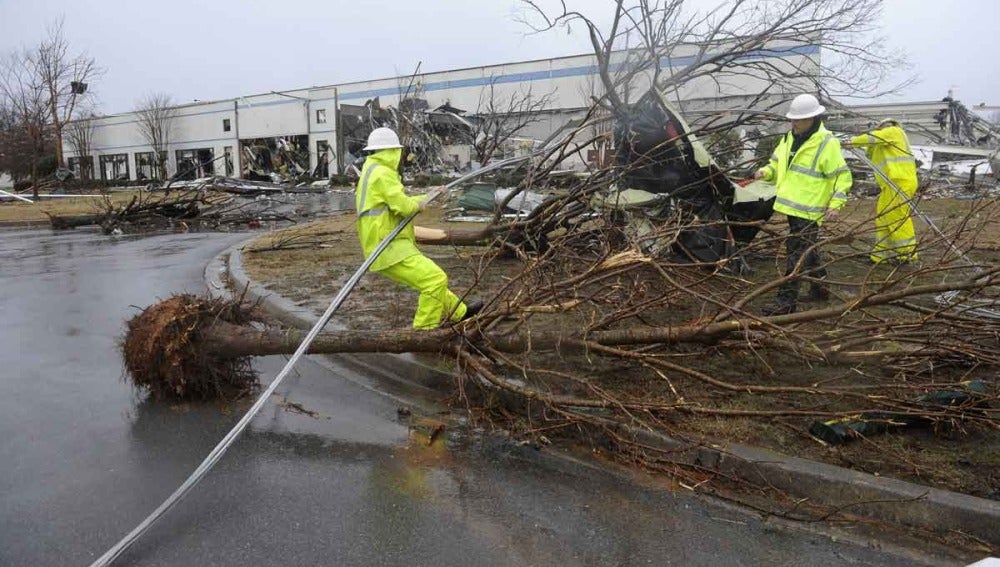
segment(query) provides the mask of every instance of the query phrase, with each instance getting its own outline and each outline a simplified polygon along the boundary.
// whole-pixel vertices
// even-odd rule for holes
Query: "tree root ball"
[[[218,356],[201,347],[200,332],[217,321],[240,324],[252,321],[251,310],[238,301],[209,300],[188,294],[171,297],[147,308],[128,321],[126,333],[120,344],[128,379],[138,389],[147,391],[154,399],[230,399],[244,395],[258,386],[257,376],[252,370],[249,357],[232,358]]]

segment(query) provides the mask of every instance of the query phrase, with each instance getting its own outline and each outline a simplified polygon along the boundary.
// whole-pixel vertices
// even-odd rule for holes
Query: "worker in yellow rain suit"
[[[899,193],[881,176],[875,175],[881,190],[877,204],[875,243],[870,257],[873,262],[909,263],[917,260],[916,246],[917,242],[909,203],[918,188],[916,161],[912,153],[908,138],[900,123],[892,118],[881,122],[875,130],[851,138],[849,145],[866,150],[867,157],[898,187]]]
[[[403,148],[396,133],[387,128],[377,128],[370,133],[365,151],[371,151],[363,166],[356,193],[357,228],[360,241],[365,257],[369,257],[382,240],[405,218],[424,209],[424,197],[412,197],[405,194],[398,170]],[[418,306],[413,322],[414,329],[432,329],[438,327],[446,314],[453,322],[471,318],[482,309],[482,303],[477,301],[467,306],[449,289],[447,276],[443,270],[416,248],[414,229],[412,223],[395,237],[371,266],[371,270],[419,292]]]
[[[822,119],[825,109],[813,95],[803,94],[793,99],[786,117],[791,121],[791,129],[780,141],[766,166],[760,169],[754,177],[774,183],[777,191],[774,210],[787,216],[789,224],[789,234],[786,240],[787,255],[785,276],[790,278],[780,286],[775,302],[762,308],[765,315],[780,315],[796,312],[800,285],[799,277],[806,276],[812,279],[807,299],[820,301],[828,299],[830,294],[823,281],[827,274],[819,253],[819,226],[825,220],[835,218],[845,203],[852,183],[852,177],[843,157],[839,141],[823,126]]]

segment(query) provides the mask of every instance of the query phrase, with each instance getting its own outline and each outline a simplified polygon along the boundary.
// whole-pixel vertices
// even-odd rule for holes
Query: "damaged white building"
[[[402,95],[416,93],[430,109],[442,107],[474,115],[481,106],[485,89],[492,89],[493,96],[506,97],[518,93],[549,97],[544,112],[518,136],[541,140],[571,120],[582,116],[599,90],[594,55],[573,56],[426,73],[243,96],[230,99],[180,105],[173,108],[167,145],[161,153],[169,177],[183,171],[190,176],[221,175],[240,177],[258,175],[262,168],[274,168],[293,176],[307,171],[321,177],[343,171],[347,158],[358,143],[349,133],[349,120],[364,120],[365,102],[377,99],[382,108],[399,105]],[[158,177],[154,151],[141,130],[136,112],[99,117],[92,121],[92,140],[84,156],[68,138],[64,148],[69,167],[79,174],[86,169],[97,179],[149,179]],[[684,108],[706,111],[745,106],[765,86],[749,75],[720,83],[707,78],[687,84],[680,96]],[[809,43],[774,45],[758,55],[776,65],[819,71],[820,45]],[[783,100],[805,88],[805,83],[783,85],[781,91],[773,91],[772,99]],[[663,64],[665,69],[683,67],[694,58],[680,54]],[[453,149],[453,160],[468,163],[469,152]]]

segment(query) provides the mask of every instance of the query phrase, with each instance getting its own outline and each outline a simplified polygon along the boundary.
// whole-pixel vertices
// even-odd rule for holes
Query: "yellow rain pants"
[[[916,246],[917,242],[909,204],[893,188],[882,186],[877,205],[877,216],[875,220],[875,241],[871,255],[871,260],[876,263],[888,260],[899,262],[912,262],[917,260]],[[918,187],[915,183],[900,183],[900,180],[893,180],[908,199],[912,199]]]
[[[451,321],[459,321],[466,314],[466,305],[452,292],[448,288],[448,279],[446,273],[434,262],[422,254],[407,257],[377,272],[385,277],[419,292],[418,306],[413,321],[413,327],[418,330],[434,329],[439,326],[443,317],[449,314]]]
[[[895,121],[887,121],[887,126],[851,138],[852,145],[865,150],[868,157],[883,174],[906,195],[906,200],[880,175],[875,176],[881,190],[877,205],[875,224],[875,241],[870,258],[875,263],[885,261],[908,262],[917,260],[915,232],[907,199],[912,199],[918,187],[916,162],[906,133]]]

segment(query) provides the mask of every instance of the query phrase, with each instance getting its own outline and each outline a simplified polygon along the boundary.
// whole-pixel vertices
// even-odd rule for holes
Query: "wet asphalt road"
[[[399,402],[361,385],[373,379],[356,370],[306,359],[207,478],[120,560],[120,565],[356,565],[360,566],[489,565],[793,565],[798,566],[911,565],[913,561],[811,534],[784,530],[698,497],[635,488],[608,475],[537,458],[533,450],[472,433],[451,432],[448,441],[428,447],[424,436],[397,417]],[[239,409],[210,405],[152,403],[138,398],[123,380],[116,344],[126,318],[145,305],[176,292],[201,292],[203,267],[214,255],[247,235],[193,234],[114,239],[89,232],[60,233],[0,232],[0,526],[0,565],[60,566],[87,565],[132,528],[179,485],[239,417]],[[272,378],[285,359],[274,356],[257,361],[264,380]],[[297,413],[285,400],[316,414]]]

